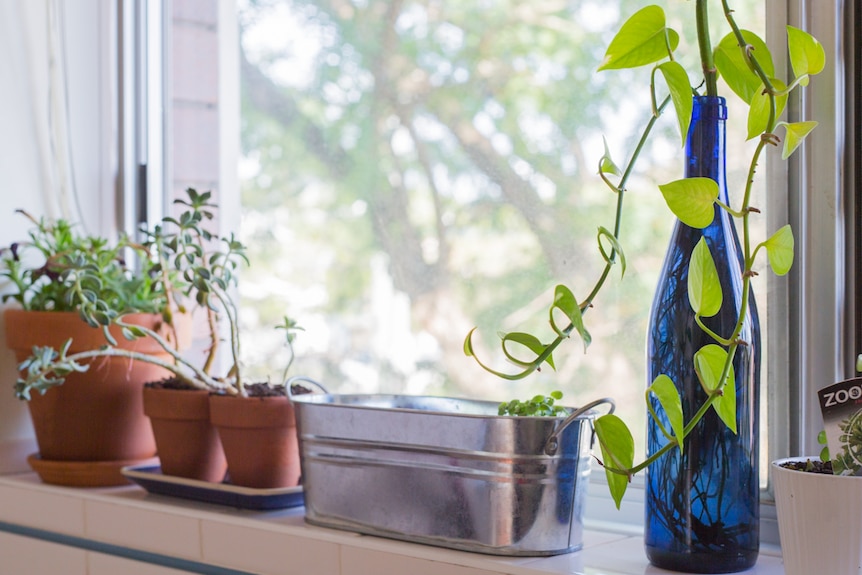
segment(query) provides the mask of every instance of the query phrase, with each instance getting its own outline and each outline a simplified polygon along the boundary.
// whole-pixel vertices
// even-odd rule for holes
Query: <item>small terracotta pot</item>
[[[128,483],[120,472],[121,466],[153,458],[155,451],[154,438],[142,406],[142,390],[144,383],[162,379],[169,374],[165,369],[150,364],[118,357],[94,359],[86,372],[69,374],[62,385],[48,389],[45,394],[34,393],[28,405],[40,453],[30,461],[46,465],[51,463],[72,462],[78,466],[94,463],[93,479],[76,479],[69,485],[112,485]],[[7,345],[21,362],[31,355],[33,346],[50,346],[57,350],[71,337],[72,343],[68,353],[97,349],[107,343],[101,329],[88,326],[75,312],[49,312],[8,309],[4,312]],[[151,338],[142,338],[132,341],[126,340],[118,329],[112,327],[111,332],[117,342],[117,347],[153,355],[167,361],[171,358]],[[156,314],[129,314],[125,320],[167,334],[162,318]],[[182,315],[178,320],[180,348],[187,347],[191,339],[191,319]],[[65,485],[60,474],[44,474],[37,468],[43,481]],[[81,477],[87,476],[88,470],[84,469]]]
[[[145,386],[143,392],[143,411],[150,419],[162,472],[167,475],[218,483],[222,482],[225,476],[227,465],[218,432],[210,422],[209,403],[209,391],[190,389],[174,389]]]
[[[300,462],[295,418],[293,406],[287,397],[242,397],[210,395],[210,415],[212,423],[218,430],[227,460],[230,482],[235,485],[257,488],[279,488],[297,486],[300,476]]]

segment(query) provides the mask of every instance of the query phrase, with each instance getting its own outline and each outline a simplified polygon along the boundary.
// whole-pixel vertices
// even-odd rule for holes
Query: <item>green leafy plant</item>
[[[530,399],[525,401],[514,399],[508,402],[501,403],[498,410],[498,415],[527,416],[556,416],[564,414],[566,411],[564,407],[555,404],[555,402],[561,400],[563,396],[562,391],[553,391],[549,396],[537,395]]]
[[[788,158],[815,126],[815,122],[787,123],[779,120],[791,90],[807,85],[811,76],[820,72],[826,63],[824,49],[809,33],[787,26],[787,43],[793,78],[788,83],[776,77],[773,59],[765,43],[757,35],[738,26],[728,0],[720,1],[729,32],[713,49],[708,32],[707,0],[696,0],[695,17],[703,78],[693,86],[686,71],[675,59],[680,35],[667,25],[663,9],[651,4],[628,18],[610,44],[598,71],[651,66],[649,89],[653,110],[627,163],[621,171],[606,150],[598,165],[599,175],[616,197],[616,215],[612,228],[598,227],[598,251],[606,264],[590,292],[578,299],[567,286],[557,285],[548,320],[554,337],[548,344],[533,334],[518,332],[501,334],[503,355],[520,370],[512,374],[493,369],[475,356],[472,341],[474,330],[467,335],[463,349],[486,370],[505,379],[520,380],[546,364],[554,369],[553,353],[561,343],[576,333],[587,347],[592,339],[583,318],[618,262],[624,276],[626,264],[620,233],[626,187],[640,154],[655,125],[669,104],[673,104],[683,145],[690,125],[693,95],[716,96],[718,74],[748,106],[747,137],[756,141],[739,207],[720,203],[718,184],[709,178],[685,178],[658,186],[672,214],[691,227],[704,228],[712,222],[717,204],[741,223],[743,256],[741,310],[734,330],[727,334],[715,334],[701,321],[718,313],[723,297],[710,250],[704,240],[697,245],[689,263],[688,296],[699,326],[715,341],[694,353],[695,371],[707,398],[688,421],[684,421],[682,403],[675,384],[667,375],[659,375],[645,391],[650,414],[658,423],[667,444],[643,462],[634,464],[634,442],[628,426],[615,414],[602,415],[594,423],[611,494],[619,508],[631,477],[672,449],[683,449],[685,439],[711,408],[734,433],[736,428],[733,358],[741,342],[740,337],[749,307],[750,284],[757,257],[766,253],[773,273],[785,275],[793,262],[794,241],[790,226],[782,227],[766,240],[753,246],[749,229],[749,218],[760,211],[751,204],[752,182],[765,148],[783,143],[782,158]],[[649,398],[655,396],[670,426],[664,427]],[[526,348],[532,355],[526,360],[514,348]]]
[[[839,427],[841,431],[840,440],[841,451],[832,458],[833,469],[835,474],[842,474],[848,470],[853,471],[858,470],[862,461],[862,410],[858,410],[851,416],[846,418],[839,423]],[[828,448],[825,448],[827,457],[829,456]]]
[[[178,218],[167,217],[151,231],[145,231],[146,241],[136,248],[143,260],[150,294],[158,294],[162,305],[160,311],[168,324],[173,325],[174,313],[186,311],[185,302],[193,301],[205,310],[209,331],[209,347],[201,365],[183,356],[174,346],[175,338],[168,339],[153,330],[128,322],[125,316],[131,310],[115,305],[116,300],[103,297],[102,292],[87,287],[107,283],[88,265],[65,271],[74,278],[84,275],[81,269],[90,273],[82,283],[82,318],[91,325],[104,327],[108,344],[102,348],[69,354],[70,340],[59,351],[49,347],[36,347],[32,355],[19,366],[24,375],[17,380],[15,390],[19,398],[28,399],[33,390],[43,393],[52,387],[63,383],[66,374],[86,371],[92,359],[110,356],[125,357],[161,366],[173,374],[176,380],[185,387],[215,391],[236,395],[247,395],[240,362],[240,340],[237,311],[231,292],[237,281],[236,271],[240,264],[247,261],[244,246],[233,236],[221,237],[209,231],[204,224],[213,219],[216,205],[211,202],[211,193],[187,189],[187,198],[174,201],[186,208]],[[151,337],[172,357],[170,361],[115,347],[116,342],[107,329],[112,325],[120,327],[125,338]],[[229,331],[230,363],[223,375],[217,377],[212,372],[221,339],[219,328],[221,321],[226,321]],[[297,330],[302,329],[286,316],[280,328],[284,329],[292,363],[293,357],[292,345]]]
[[[130,252],[145,253],[145,248],[132,242],[124,235],[114,244],[103,238],[81,234],[70,222],[61,219],[54,222],[35,218],[23,210],[16,211],[30,220],[34,226],[29,233],[29,241],[14,244],[1,250],[2,262],[0,276],[9,281],[15,291],[2,295],[2,302],[15,301],[25,310],[40,311],[75,311],[90,325],[104,323],[113,315],[132,312],[159,313],[167,307],[168,295],[157,285],[149,269],[142,269],[138,274],[127,265],[125,257]]]
[[[817,440],[819,444],[823,446],[820,453],[819,457],[822,462],[830,461],[830,452],[828,446],[828,442],[826,432],[825,430],[821,430],[818,434]]]

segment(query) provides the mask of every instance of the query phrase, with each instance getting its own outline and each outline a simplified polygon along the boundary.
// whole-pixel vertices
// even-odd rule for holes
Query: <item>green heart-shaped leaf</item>
[[[666,27],[665,12],[658,6],[652,5],[644,8],[635,13],[625,22],[611,42],[601,63],[597,70],[632,68],[656,62],[668,57],[668,40],[672,51],[678,47],[679,37],[676,32]]]
[[[769,129],[770,107],[770,99],[768,94],[763,93],[762,84],[761,86],[752,97],[750,104],[748,120],[748,139],[754,138],[765,132]],[[776,107],[774,120],[780,117],[786,105],[787,99],[786,95],[776,96]],[[772,77],[771,82],[776,90],[782,90],[786,89],[786,85],[780,80]]]
[[[699,228],[705,228],[711,224],[715,215],[714,203],[718,196],[719,191],[717,183],[710,178],[697,177],[678,180],[659,186],[667,205],[677,218],[690,227]]]
[[[625,255],[617,238],[608,230],[601,225],[598,229],[598,238],[597,236],[599,250],[606,263],[611,264],[611,254],[604,248],[603,239],[606,239],[611,245],[613,252],[614,250],[619,257],[621,268],[621,277],[625,276],[626,266],[626,262]]]
[[[823,46],[812,36],[803,30],[787,25],[788,39],[788,50],[792,69],[795,77],[800,79],[800,85],[804,86],[808,84],[807,76],[818,74],[825,68],[825,52]]]
[[[723,295],[714,260],[711,254],[705,238],[701,237],[691,254],[688,272],[688,295],[691,307],[696,314],[703,317],[711,317],[718,313],[722,305]]]
[[[720,384],[720,379],[727,356],[726,350],[721,346],[714,344],[707,344],[698,350],[694,356],[695,370],[704,386],[707,391],[714,391]]]
[[[563,332],[557,325],[554,318],[555,310],[559,310],[563,312],[574,328],[583,340],[585,352],[591,341],[591,336],[585,327],[583,320],[582,312],[575,296],[567,286],[561,284],[556,286],[554,302],[549,311],[551,328],[560,336],[566,336]]]
[[[732,374],[728,379],[723,391],[723,395],[713,403],[713,407],[720,418],[731,431],[735,434],[737,433],[736,410],[736,389],[734,376]]]
[[[782,159],[787,159],[801,144],[807,136],[818,124],[816,121],[805,121],[807,122],[787,123],[782,123],[786,129],[786,134],[782,154]]]
[[[475,357],[475,354],[472,343],[472,337],[475,332],[477,328],[475,327],[470,330],[465,338],[463,345],[463,350],[464,354],[468,357]]]
[[[669,61],[658,66],[667,84],[677,117],[683,146],[685,145],[692,113],[693,104],[692,93],[689,79],[685,70],[682,65],[675,61]]]
[[[714,53],[714,61],[721,76],[732,90],[746,103],[750,103],[753,96],[762,87],[762,82],[746,59],[744,48],[740,48],[735,34],[731,32],[724,37],[716,47]],[[747,30],[740,30],[747,44],[751,47],[751,54],[757,61],[768,77],[774,76],[774,63],[770,52],[764,41],[756,34]]]
[[[721,375],[728,357],[727,351],[719,345],[709,344],[696,351],[694,358],[695,370],[706,389],[712,392],[721,386]],[[733,433],[737,433],[736,414],[736,397],[735,378],[733,366],[731,364],[726,382],[722,390],[723,395],[717,398],[712,405],[719,417]]]
[[[609,469],[626,470],[631,469],[634,459],[634,441],[631,433],[626,425],[618,416],[611,414],[606,414],[595,420],[594,427],[601,451],[609,489],[618,510],[629,483],[629,476],[609,471]]]
[[[518,344],[527,348],[535,354],[536,358],[544,352],[547,346],[531,334],[520,332],[512,332],[501,334],[503,352],[507,359],[516,365],[523,367],[527,367],[531,365],[535,359],[527,360],[520,359],[510,352],[507,345],[511,342]],[[555,369],[553,358],[550,354],[545,361],[552,369]]]
[[[767,252],[770,266],[776,275],[782,276],[789,272],[793,263],[794,255],[794,239],[791,227],[789,224],[779,229],[768,239],[763,244]]]
[[[649,388],[650,392],[655,395],[662,407],[673,431],[674,436],[677,438],[679,447],[681,452],[683,451],[684,437],[684,423],[681,399],[678,391],[672,380],[666,374],[662,374],[657,377]]]
[[[604,154],[601,159],[600,164],[600,169],[601,173],[609,173],[617,176],[621,175],[621,172],[617,165],[613,161],[605,138],[603,135],[604,150]]]

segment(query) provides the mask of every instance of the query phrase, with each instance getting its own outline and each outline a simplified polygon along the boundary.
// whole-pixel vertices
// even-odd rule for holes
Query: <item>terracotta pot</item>
[[[218,429],[228,463],[228,473],[232,484],[256,488],[277,488],[297,486],[300,476],[300,463],[294,411],[292,404],[287,397],[241,397],[210,395],[210,414],[212,423]]]
[[[215,427],[210,423],[209,392],[203,390],[158,388],[146,386],[143,391],[143,401],[144,413],[149,417],[163,474],[211,482],[223,482],[227,467],[222,445]]]
[[[103,463],[93,468],[107,472],[106,478],[93,477],[94,486],[127,483],[118,470],[122,465],[150,458],[155,454],[154,438],[142,407],[142,390],[144,383],[165,378],[169,373],[161,367],[117,357],[95,359],[87,372],[69,374],[64,384],[50,389],[43,395],[35,392],[28,404],[39,448],[38,458],[31,458],[31,464],[40,462]],[[75,312],[48,312],[7,309],[4,314],[7,344],[20,362],[30,356],[33,346],[49,346],[59,349],[70,337],[73,341],[68,353],[96,349],[106,344],[102,329],[89,327]],[[168,361],[169,357],[150,337],[132,341],[126,340],[118,328],[111,328],[118,347],[154,355]],[[161,316],[152,314],[135,314],[127,316],[128,321],[159,331],[164,329]],[[189,345],[191,338],[191,319],[184,317],[177,323],[181,347]],[[62,484],[62,473],[52,473],[43,481]],[[71,484],[81,486],[90,480],[79,478]],[[113,466],[104,462],[117,462]]]

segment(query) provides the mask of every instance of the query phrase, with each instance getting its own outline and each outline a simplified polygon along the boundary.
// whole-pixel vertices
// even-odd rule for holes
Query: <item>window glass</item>
[[[673,113],[665,113],[628,186],[621,239],[628,263],[624,278],[616,268],[585,318],[593,340],[586,354],[580,341],[567,342],[555,355],[556,367],[512,383],[487,374],[461,349],[465,336],[475,325],[477,354],[498,369],[508,369],[498,345],[497,331],[532,330],[552,340],[547,318],[555,284],[566,283],[580,300],[590,292],[604,265],[595,240],[598,226],[613,227],[616,199],[596,174],[604,137],[616,163],[624,166],[649,116],[649,69],[595,72],[613,33],[643,3],[632,0],[533,1],[241,0],[240,9],[242,84],[242,239],[248,244],[251,263],[240,285],[245,360],[251,372],[278,373],[287,357],[281,333],[272,328],[286,313],[305,328],[295,342],[297,357],[291,372],[315,377],[333,391],[450,395],[503,400],[561,389],[569,406],[612,395],[643,449],[646,322],[673,220],[655,185],[682,177],[682,148]],[[753,144],[744,142],[745,111],[727,88],[720,87],[729,100],[728,177],[732,201],[741,197]],[[699,67],[693,35],[693,2],[668,2],[668,23],[682,33],[684,63],[693,79]],[[738,20],[762,35],[762,2],[733,2]],[[712,26],[723,31],[722,15],[715,10]]]

